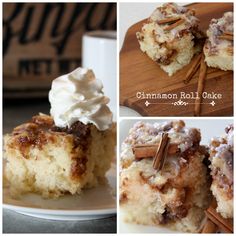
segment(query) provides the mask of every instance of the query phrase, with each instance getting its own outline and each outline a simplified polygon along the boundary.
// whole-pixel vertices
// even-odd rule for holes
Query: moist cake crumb
[[[121,208],[124,212],[124,221],[147,225],[162,225],[186,232],[198,232],[204,217],[204,211],[208,206],[211,200],[210,189],[210,181],[206,165],[204,163],[208,155],[206,147],[200,145],[201,136],[199,129],[185,127],[184,121],[169,121],[171,122],[157,123],[137,122],[130,130],[128,135],[122,145],[121,152],[120,189],[120,204]],[[137,145],[148,147],[144,145],[152,146],[159,145],[163,133],[166,133],[170,139],[169,150],[163,167],[160,171],[153,169],[153,157],[145,156],[145,152],[143,158],[136,159],[132,148]],[[178,148],[173,149],[173,146]]]
[[[217,212],[221,214],[225,218],[233,218],[233,165],[234,143],[234,129],[233,125],[228,125],[225,130],[226,134],[221,137],[217,137],[212,139],[210,145],[210,156],[211,166],[210,164],[212,180],[213,179],[211,187],[212,192],[217,202],[217,209],[216,207]]]
[[[4,135],[4,156],[6,163],[4,170],[4,176],[9,184],[11,191],[13,195],[30,192],[40,193],[45,197],[51,197],[55,198],[66,193],[76,194],[81,192],[82,189],[93,187],[104,181],[106,171],[110,168],[111,162],[114,157],[116,129],[115,124],[110,128],[104,131],[100,131],[92,124],[86,125],[77,120],[70,128],[60,128],[55,126],[51,116],[41,114],[33,117],[30,121],[15,128],[12,133]]]

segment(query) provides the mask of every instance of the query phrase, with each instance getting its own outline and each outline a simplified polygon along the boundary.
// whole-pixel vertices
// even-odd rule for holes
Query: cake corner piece
[[[218,68],[225,71],[232,70],[233,70],[233,45],[234,31],[233,26],[234,28],[233,21],[233,12],[226,12],[221,18],[217,19],[212,19],[210,23],[209,28],[207,32],[207,39],[203,49],[204,51],[205,56],[205,60],[207,64],[209,67]]]
[[[146,225],[160,225],[169,227],[176,230],[187,232],[198,232],[205,216],[204,211],[208,206],[211,199],[209,187],[210,183],[207,168],[202,161],[207,158],[206,148],[199,145],[201,137],[199,130],[194,128],[187,128],[183,121],[172,121],[174,122],[156,123],[137,122],[131,130],[122,145],[121,153],[120,190],[120,204],[121,208],[124,212],[124,221]],[[164,148],[166,156],[163,166],[160,170],[155,169],[154,161],[159,146],[161,142],[163,133],[167,133],[170,140],[168,147]]]
[[[165,3],[154,11],[148,20],[148,22],[144,24],[140,32],[135,33],[139,42],[141,51],[145,53],[154,61],[170,76],[171,76],[188,64],[189,64],[194,54],[200,52],[202,49],[201,43],[199,43],[204,36],[202,32],[198,28],[198,19],[196,18],[194,10],[188,9],[187,7],[179,6],[175,3]]]

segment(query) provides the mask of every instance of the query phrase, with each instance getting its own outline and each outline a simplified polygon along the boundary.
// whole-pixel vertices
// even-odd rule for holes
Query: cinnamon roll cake
[[[206,148],[200,145],[201,135],[198,129],[186,127],[184,121],[172,121],[163,123],[155,123],[137,122],[129,132],[128,136],[123,143],[121,151],[120,190],[120,205],[123,212],[125,221],[145,225],[161,225],[185,232],[198,232],[204,217],[204,211],[208,206],[211,199],[210,190],[209,172],[207,170],[207,166],[204,162],[209,157]]]
[[[233,22],[233,12],[228,12],[224,13],[223,17],[218,19],[212,19],[207,32],[207,37],[208,37],[204,46],[205,61],[209,67],[219,68],[219,69],[227,71],[228,70],[233,70],[233,27],[234,29]]]
[[[195,53],[199,52],[202,49],[198,41],[205,35],[198,29],[199,20],[195,15],[195,11],[186,7],[179,6],[175,3],[165,3],[154,11],[142,28],[141,31],[136,33],[140,46],[141,51],[145,53],[154,61],[170,76],[171,76],[190,62]]]

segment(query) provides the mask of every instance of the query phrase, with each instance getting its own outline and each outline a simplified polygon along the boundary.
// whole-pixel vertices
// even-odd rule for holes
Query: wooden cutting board
[[[147,20],[143,20],[130,27],[127,31],[123,46],[120,53],[120,105],[127,106],[135,110],[144,116],[193,116],[195,98],[192,96],[197,90],[198,71],[192,79],[190,83],[186,85],[183,83],[184,77],[190,67],[191,63],[170,77],[154,62],[145,54],[139,48],[139,44],[136,38],[136,32],[140,30],[143,24]],[[208,68],[204,90],[207,94],[207,98],[202,99],[201,110],[201,116],[233,116],[233,71],[223,71],[216,69]],[[200,20],[200,29],[206,31],[212,18],[218,18],[222,17],[223,13],[229,11],[233,11],[233,3],[195,3],[188,6],[196,11],[196,15]],[[166,94],[167,99],[157,99],[158,94]],[[156,94],[154,99],[149,99],[150,94]],[[141,98],[141,93],[149,94]],[[218,95],[213,97],[213,93]]]

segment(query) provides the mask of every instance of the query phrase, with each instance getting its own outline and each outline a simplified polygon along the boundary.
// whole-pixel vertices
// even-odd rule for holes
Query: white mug
[[[104,88],[104,94],[111,99],[109,104],[108,104],[113,113],[115,121],[116,119],[116,94],[117,96],[116,87],[116,82],[117,70],[116,66],[117,58],[117,48],[116,31],[92,31],[84,34],[82,44],[82,66],[86,68],[92,69],[94,72],[96,77],[102,81]]]

